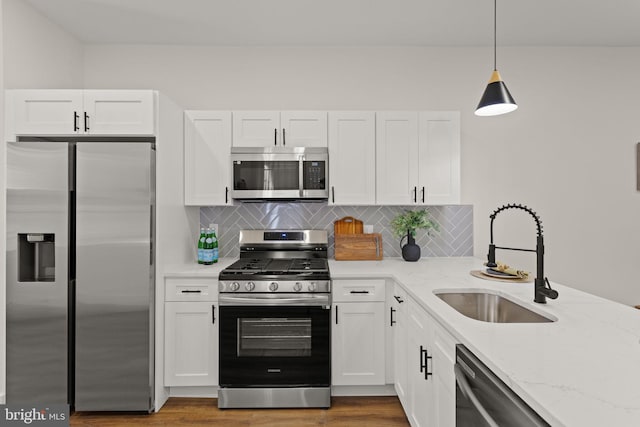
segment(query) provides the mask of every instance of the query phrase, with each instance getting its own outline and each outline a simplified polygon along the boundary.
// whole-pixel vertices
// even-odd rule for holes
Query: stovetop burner
[[[227,274],[245,274],[284,275],[304,273],[313,273],[315,272],[324,273],[328,272],[328,265],[327,260],[323,258],[301,259],[248,259],[244,258],[235,262],[223,271]]]
[[[219,293],[293,293],[297,294],[330,292],[330,277],[327,256],[328,242],[326,230],[240,230],[240,259],[219,273]]]

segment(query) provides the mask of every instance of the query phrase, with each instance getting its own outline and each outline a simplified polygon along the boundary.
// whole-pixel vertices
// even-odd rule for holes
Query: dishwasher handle
[[[458,364],[454,364],[454,372],[457,383],[464,396],[471,402],[481,415],[484,419],[487,424],[491,427],[500,427],[482,405],[479,401],[477,397],[471,388],[464,373]]]

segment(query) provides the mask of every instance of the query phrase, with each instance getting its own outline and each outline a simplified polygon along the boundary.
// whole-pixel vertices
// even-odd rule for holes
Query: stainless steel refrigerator
[[[153,140],[140,139],[134,142],[115,139],[111,141],[50,139],[39,141],[7,142],[7,403],[70,404],[76,411],[152,411],[154,391],[153,340],[154,321],[154,256],[155,152]]]

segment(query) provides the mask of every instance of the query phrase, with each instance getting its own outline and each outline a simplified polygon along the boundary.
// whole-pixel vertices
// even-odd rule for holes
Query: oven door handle
[[[246,296],[219,296],[219,305],[224,306],[249,306],[261,305],[282,306],[320,306],[330,309],[330,299],[329,295],[321,295],[310,297],[279,297],[275,298],[268,293],[268,296],[262,297],[256,295]]]
[[[470,386],[464,373],[457,363],[454,367],[454,372],[457,383],[462,393],[473,405],[483,418],[487,424],[491,427],[500,427],[482,405],[473,391]]]

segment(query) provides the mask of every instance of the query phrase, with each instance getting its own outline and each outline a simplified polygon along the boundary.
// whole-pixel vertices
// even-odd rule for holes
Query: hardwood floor
[[[236,426],[281,427],[327,426],[336,427],[407,427],[409,424],[399,401],[396,396],[388,397],[333,397],[331,409],[234,409],[218,410],[217,399],[171,398],[158,413],[146,415],[91,413],[74,413],[70,419],[70,427],[122,427],[155,426],[170,427],[189,426],[232,427]]]

